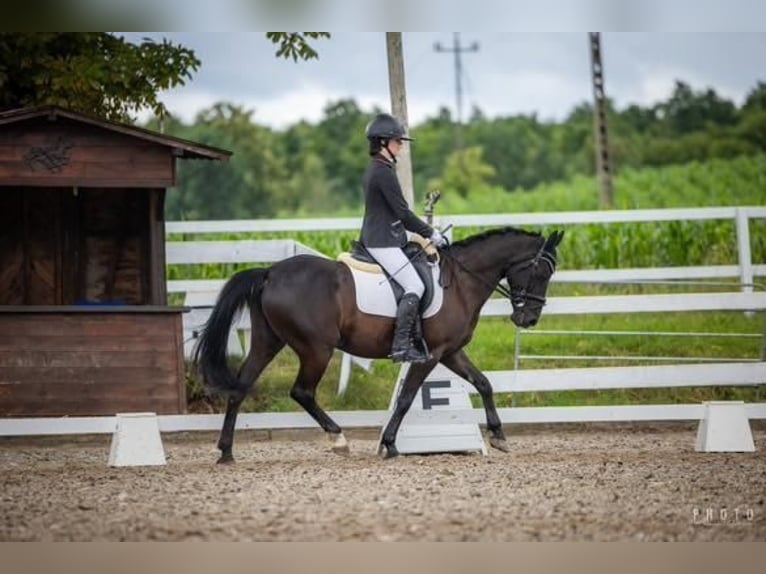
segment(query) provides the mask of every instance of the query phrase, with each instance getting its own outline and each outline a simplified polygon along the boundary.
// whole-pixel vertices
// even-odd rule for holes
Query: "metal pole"
[[[454,32],[453,39],[453,45],[455,73],[456,93],[456,101],[457,121],[458,125],[462,124],[462,83],[461,79],[462,75],[461,57],[460,56],[461,52],[459,32]]]
[[[453,33],[453,47],[449,48],[443,47],[439,42],[434,45],[435,52],[452,52],[454,56],[455,80],[456,102],[456,131],[455,135],[456,143],[456,149],[462,149],[462,143],[461,129],[462,119],[462,101],[463,97],[462,78],[462,63],[461,54],[467,52],[478,52],[479,48],[479,44],[475,42],[466,47],[461,45],[459,32]]]

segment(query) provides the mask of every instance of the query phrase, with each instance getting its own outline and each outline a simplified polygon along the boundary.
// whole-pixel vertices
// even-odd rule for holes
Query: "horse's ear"
[[[553,249],[560,243],[564,235],[564,231],[560,231],[556,230],[549,236],[546,242],[546,248]]]

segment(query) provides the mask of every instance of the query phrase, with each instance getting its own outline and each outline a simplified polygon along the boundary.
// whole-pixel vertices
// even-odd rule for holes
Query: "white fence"
[[[766,218],[766,208],[762,207],[679,209],[507,214],[453,216],[440,218],[442,226],[463,227],[565,225],[638,222],[712,220],[729,219],[735,222],[738,264],[713,266],[584,270],[559,270],[554,277],[554,281],[595,283],[727,279],[739,279],[743,292],[634,295],[616,295],[592,297],[551,297],[544,315],[558,315],[731,310],[753,311],[766,309],[766,293],[752,293],[755,276],[766,276],[766,265],[753,263],[750,245],[750,219]],[[699,365],[676,365],[657,367],[624,367],[563,370],[563,369],[488,373],[498,393],[523,390],[506,383],[522,373],[532,389],[545,390],[536,385],[552,374],[565,382],[560,390],[565,390],[567,384],[588,386],[594,384],[596,388],[629,388],[633,385],[645,386],[647,373],[651,373],[658,386],[674,386],[666,382],[695,380]],[[361,224],[359,217],[317,220],[259,220],[188,222],[168,223],[167,233],[204,234],[244,232],[358,230]],[[725,369],[735,377],[721,378],[722,369],[711,369],[707,372],[714,373],[711,386],[717,378],[724,384],[733,384],[740,376],[744,384],[765,384],[762,367],[732,357]],[[482,310],[482,316],[508,316],[511,311],[509,302],[504,299],[491,299]],[[351,358],[344,355],[338,392],[344,393],[350,377]],[[520,359],[539,358],[521,354],[520,347],[523,332],[518,330],[514,362],[517,368]],[[238,326],[246,331],[249,327],[246,317]],[[438,370],[433,376],[446,376]]]
[[[465,227],[514,226],[541,226],[675,221],[729,220],[735,223],[738,259],[737,265],[650,268],[581,270],[561,270],[553,277],[556,282],[595,282],[661,280],[684,280],[737,278],[746,290],[753,282],[755,276],[766,276],[766,264],[756,264],[752,261],[750,241],[750,219],[766,219],[766,207],[749,206],[745,207],[729,207],[562,212],[444,216],[438,219],[443,228],[451,224],[455,228]],[[185,222],[167,222],[166,229],[169,234],[194,234],[360,230],[362,218],[331,218],[323,219],[242,220]]]
[[[560,282],[624,282],[629,281],[739,279],[742,291],[723,293],[685,293],[642,295],[609,295],[594,297],[551,297],[544,315],[590,313],[622,313],[732,310],[766,311],[766,293],[752,291],[755,276],[766,276],[766,265],[752,262],[749,224],[751,219],[766,219],[766,207],[682,209],[510,214],[442,217],[441,224],[459,227],[566,225],[609,223],[728,219],[735,222],[738,258],[737,265],[624,269],[559,270],[553,279]],[[497,392],[533,392],[565,390],[703,386],[742,386],[766,384],[766,362],[760,361],[639,366],[501,371],[486,373]],[[534,407],[498,409],[503,423],[671,420],[700,420],[704,405],[688,405],[641,405],[574,407]],[[210,262],[272,262],[309,249],[289,240],[269,241],[197,241],[185,243],[168,242],[168,264],[188,264]],[[317,220],[253,220],[186,222],[167,222],[167,234],[205,234],[245,232],[358,230],[361,225],[360,217]],[[0,420],[0,435],[27,434],[61,434],[114,432],[115,417]],[[236,427],[244,429],[313,428],[317,425],[306,413],[256,413],[240,415]],[[220,430],[223,415],[169,415],[160,417],[160,429],[164,432],[191,430]],[[408,416],[417,416],[417,423],[485,422],[482,408],[463,411],[419,411]],[[350,427],[381,427],[390,415],[387,411],[331,412],[340,425]],[[217,293],[225,279],[168,281],[168,292],[194,293],[208,298]],[[482,316],[509,315],[509,301],[493,299],[482,309]],[[752,419],[766,419],[766,403],[746,404],[747,416]],[[455,377],[439,366],[430,378]],[[247,330],[246,319],[237,327]],[[348,362],[343,364],[348,382]]]
[[[324,255],[294,240],[239,240],[237,241],[199,241],[177,242],[167,241],[166,246],[166,264],[171,265],[196,265],[210,263],[242,263],[249,264],[272,263],[301,254]],[[192,355],[197,336],[209,317],[211,308],[227,278],[215,279],[168,280],[167,285],[168,293],[184,293],[184,304],[191,310],[183,316],[184,355],[188,360]],[[249,346],[249,317],[243,317],[240,325],[230,333],[227,349],[228,355],[241,356],[245,353],[245,346]],[[239,334],[244,335],[244,344],[240,339]]]

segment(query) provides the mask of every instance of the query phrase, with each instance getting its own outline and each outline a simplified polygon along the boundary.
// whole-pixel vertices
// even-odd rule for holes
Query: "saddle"
[[[405,254],[423,282],[425,289],[424,293],[420,300],[419,310],[421,315],[428,307],[434,298],[434,286],[432,268],[434,264],[438,264],[438,251],[424,238],[420,237],[423,241],[410,241],[404,249]],[[385,276],[393,291],[397,305],[404,294],[404,290],[388,272],[380,266],[360,242],[352,241],[352,252],[341,254],[338,259],[349,266],[370,273],[377,273]]]

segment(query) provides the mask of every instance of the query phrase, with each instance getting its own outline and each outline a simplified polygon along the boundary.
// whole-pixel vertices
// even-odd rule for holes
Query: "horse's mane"
[[[508,234],[523,235],[534,237],[540,237],[542,233],[529,231],[508,226],[501,228],[493,229],[473,235],[459,241],[452,243],[452,247],[458,247],[462,248],[471,246],[475,243],[480,242],[492,236]]]

